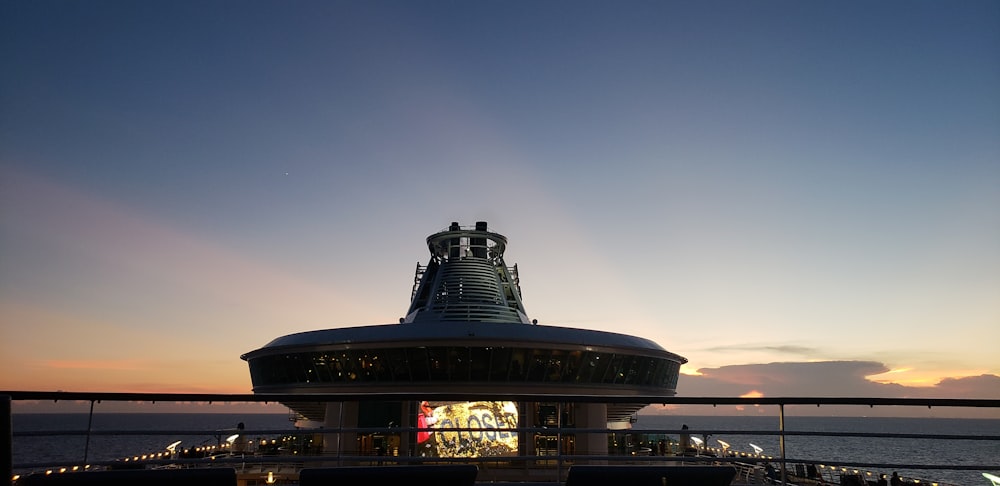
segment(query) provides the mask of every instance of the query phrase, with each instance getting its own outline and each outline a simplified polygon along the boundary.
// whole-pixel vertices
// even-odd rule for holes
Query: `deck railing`
[[[785,429],[785,407],[794,405],[827,406],[902,407],[976,409],[989,409],[989,417],[1000,418],[1000,399],[942,399],[847,397],[741,397],[577,396],[534,394],[429,394],[421,394],[421,399],[448,401],[500,400],[520,402],[597,403],[649,403],[680,406],[691,405],[776,406],[778,411],[778,430],[706,430],[647,429],[628,431],[599,428],[517,427],[512,432],[527,434],[542,433],[552,435],[636,433],[655,435],[707,435],[778,436],[779,452],[777,457],[728,454],[725,450],[714,449],[715,457],[631,453],[600,455],[577,455],[564,453],[560,446],[553,452],[538,450],[535,455],[510,457],[430,458],[407,456],[374,456],[348,450],[339,452],[334,458],[329,455],[267,456],[252,453],[220,455],[210,458],[148,457],[142,464],[152,466],[172,464],[195,465],[215,464],[241,468],[256,467],[263,471],[270,465],[277,467],[298,467],[335,461],[339,464],[475,463],[483,467],[527,467],[543,463],[556,470],[555,483],[567,465],[593,462],[644,464],[662,463],[666,460],[679,464],[710,462],[736,465],[746,485],[757,481],[750,476],[766,462],[777,463],[781,483],[787,482],[797,467],[822,467],[819,481],[834,482],[833,474],[861,468],[1000,472],[1000,455],[993,462],[954,464],[847,462],[832,459],[821,461],[785,457],[785,439],[792,436],[843,437],[938,440],[986,441],[1000,448],[1000,435],[982,434],[948,434],[806,431]],[[92,418],[95,403],[116,402],[286,403],[363,402],[376,400],[411,401],[413,396],[390,393],[351,394],[202,394],[180,393],[113,393],[0,391],[0,476],[12,477],[19,470],[42,470],[52,467],[108,467],[122,464],[117,461],[87,461],[87,450],[83,452],[82,460],[69,464],[55,464],[47,461],[13,464],[13,437],[18,436],[86,436],[88,447],[90,436],[111,435],[161,435],[168,436],[214,434],[218,431],[194,430],[90,430],[40,431],[12,431],[12,403],[20,401],[75,402],[89,403]],[[415,433],[418,429],[413,427],[377,428],[328,427],[322,430],[326,434]],[[246,430],[241,432],[249,436],[303,434],[300,429]],[[488,429],[465,427],[446,430],[482,433]],[[822,477],[829,467],[831,477]]]

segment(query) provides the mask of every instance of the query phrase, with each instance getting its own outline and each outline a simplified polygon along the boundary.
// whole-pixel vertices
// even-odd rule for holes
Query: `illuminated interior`
[[[543,348],[451,346],[420,347],[286,353],[259,357],[250,361],[251,376],[256,386],[287,384],[367,383],[376,384],[445,381],[452,383],[471,382],[573,383],[577,384],[632,385],[675,388],[680,364],[674,359],[608,352]]]

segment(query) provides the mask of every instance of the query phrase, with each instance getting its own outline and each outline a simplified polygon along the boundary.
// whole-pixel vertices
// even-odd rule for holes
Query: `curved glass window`
[[[254,386],[301,384],[343,383],[348,384],[380,384],[426,382],[468,383],[509,383],[513,382],[595,384],[617,386],[676,387],[680,364],[673,359],[591,351],[532,348],[446,346],[285,353],[259,357],[248,360]]]

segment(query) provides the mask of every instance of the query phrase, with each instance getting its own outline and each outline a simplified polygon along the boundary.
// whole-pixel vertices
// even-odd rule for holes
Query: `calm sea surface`
[[[88,461],[114,460],[133,455],[161,451],[171,442],[182,440],[182,446],[212,445],[243,421],[247,430],[286,430],[294,428],[285,414],[197,414],[99,413],[94,415],[92,427],[93,431],[150,430],[207,431],[202,434],[186,436],[168,435],[144,436],[91,436],[88,451]],[[973,464],[1000,465],[1000,441],[943,440],[789,436],[786,440],[786,457],[790,460],[825,460],[863,463],[936,464],[952,465]],[[1000,419],[982,419],[824,417],[786,417],[785,426],[788,431],[832,431],[980,435],[1000,436]],[[635,431],[652,429],[677,430],[684,424],[694,430],[772,431],[778,430],[778,417],[661,416],[641,415],[634,427]],[[13,463],[20,464],[44,462],[75,463],[83,461],[86,438],[82,436],[56,437],[14,437]],[[88,414],[70,413],[65,414],[14,414],[12,418],[14,431],[87,430]],[[920,477],[964,486],[991,485],[980,472],[991,472],[1000,476],[1000,471],[899,470],[904,477]],[[750,442],[762,447],[766,455],[779,456],[778,437],[769,435],[743,435],[728,433],[709,436],[709,444],[716,448],[720,439],[730,444],[732,450],[751,452]],[[889,474],[893,471],[870,471]]]

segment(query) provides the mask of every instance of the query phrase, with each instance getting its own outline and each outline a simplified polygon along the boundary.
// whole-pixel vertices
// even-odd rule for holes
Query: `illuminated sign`
[[[518,445],[517,432],[511,429],[516,428],[518,423],[518,413],[516,403],[508,401],[448,402],[432,408],[427,402],[422,402],[417,417],[417,428],[428,428],[437,430],[417,431],[417,448],[420,456],[431,457],[467,457],[508,456],[517,455]]]

